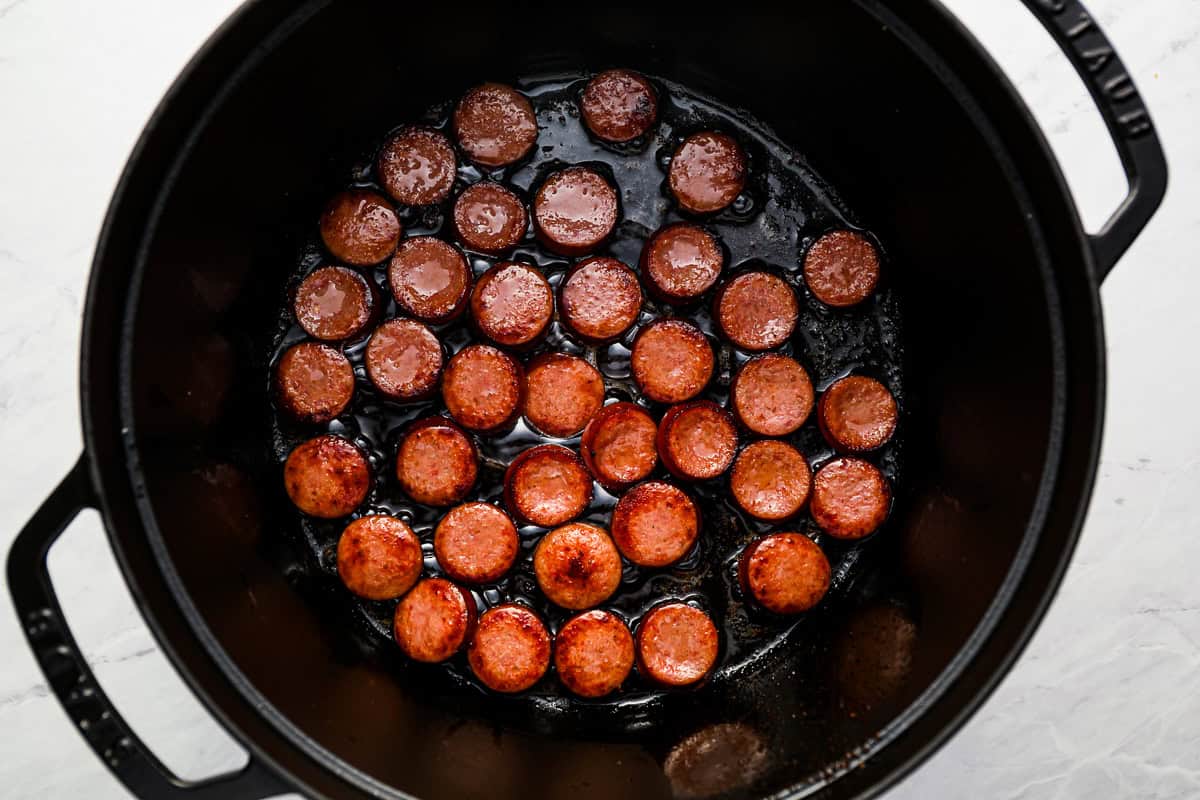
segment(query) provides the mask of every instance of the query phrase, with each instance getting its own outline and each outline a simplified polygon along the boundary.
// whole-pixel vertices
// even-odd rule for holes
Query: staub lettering
[[[1093,74],[1098,74],[1108,65],[1115,55],[1111,47],[1105,45],[1081,51],[1080,54],[1084,60],[1089,71]]]
[[[1060,14],[1065,10],[1066,6],[1065,0],[1036,0],[1038,6],[1052,14]]]

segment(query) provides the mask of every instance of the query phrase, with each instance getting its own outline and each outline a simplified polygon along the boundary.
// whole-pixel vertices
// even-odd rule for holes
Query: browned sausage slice
[[[737,416],[750,431],[765,436],[784,436],[800,428],[809,417],[814,403],[814,389],[805,368],[793,359],[779,354],[768,354],[748,361],[740,370],[734,380],[731,395],[733,408]]]
[[[503,427],[515,420],[523,389],[524,377],[520,364],[508,354],[488,345],[469,345],[451,358],[444,375],[442,390],[444,402],[453,418],[462,426],[475,431],[490,432]]]
[[[724,253],[716,237],[699,226],[688,223],[675,223],[658,230],[644,246],[641,258],[641,271],[652,294],[669,303],[684,304],[695,300],[715,284],[724,266],[725,260]]]
[[[690,551],[698,536],[700,524],[700,515],[690,497],[679,488],[661,481],[650,481],[634,487],[621,497],[613,512],[611,521],[612,537],[622,554],[633,563],[650,567],[663,567],[675,563]]]
[[[875,531],[887,519],[891,498],[891,490],[887,480],[875,466],[863,460],[854,458],[838,458],[822,466],[814,476],[810,511],[814,520],[827,534],[839,539],[859,539]]]
[[[580,105],[584,123],[595,136],[609,142],[628,142],[645,134],[656,121],[658,107],[657,94],[651,83],[641,75],[629,69],[611,69],[598,74],[589,81],[583,92]]]
[[[526,97],[511,87],[496,83],[485,83],[468,91],[461,99],[454,112],[453,125],[459,143],[474,162],[489,167],[504,166],[518,161],[530,151],[536,142],[538,130],[536,118],[532,106]]]
[[[513,262],[499,262],[480,276],[471,296],[471,308],[475,324],[485,336],[502,345],[517,347],[530,344],[544,333],[552,320],[554,306],[552,287],[538,269],[528,264]]]
[[[736,427],[729,413],[712,401],[699,400],[671,407],[660,421],[657,438],[658,452],[664,464],[671,473],[686,480],[705,480],[715,478],[724,473],[733,462],[737,445]]]
[[[829,306],[844,308],[863,302],[876,290],[880,275],[880,263],[878,251],[870,240],[861,234],[846,230],[837,230],[824,235],[811,245],[804,259],[803,270],[807,285],[817,299]]]
[[[575,610],[590,608],[603,602],[613,595],[620,583],[622,571],[620,556],[609,534],[599,527],[584,523],[572,523],[550,531],[542,538],[535,550],[533,564],[538,585],[550,601],[564,608]]]
[[[426,396],[435,389],[443,367],[443,353],[437,337],[422,323],[406,319],[392,319],[382,324],[372,335],[366,348],[364,358],[368,375],[375,387],[389,397],[401,400],[410,400]]]
[[[811,471],[803,455],[791,445],[775,440],[765,440],[748,445],[738,456],[731,472],[731,492],[738,505],[750,515],[759,519],[774,521],[786,519],[798,513],[808,498],[811,486]]]
[[[412,206],[428,205],[442,202],[450,195],[456,172],[456,158],[451,142],[440,132],[424,126],[408,126],[397,132],[385,142],[378,157],[377,166],[382,185],[397,202]]]
[[[289,416],[298,421],[315,424],[328,422],[343,412],[352,399],[354,388],[354,374],[350,363],[341,352],[330,346],[313,342],[303,342],[289,348],[277,362],[275,374],[276,398],[279,406]]]
[[[601,408],[588,424],[582,437],[580,449],[583,459],[594,477],[609,490],[618,490],[643,479],[652,472],[658,461],[656,442],[657,427],[652,418],[644,409],[630,402],[618,402]]]
[[[422,571],[423,557],[419,540],[408,524],[398,518],[382,515],[373,515],[354,520],[344,530],[337,545],[337,568],[339,576],[347,588],[356,595],[372,600],[385,600],[398,597],[408,591],[417,581]]]
[[[555,641],[555,664],[560,679],[571,692],[582,697],[594,698],[606,696],[619,688],[631,671],[634,660],[634,642],[628,627],[616,615],[600,610],[591,610],[579,614],[566,622],[559,631]]]
[[[544,527],[560,525],[574,518],[583,512],[592,499],[592,481],[581,458],[565,446],[547,444],[525,450],[513,460],[506,471],[504,491],[505,505],[514,516],[523,521]]]
[[[817,605],[829,589],[831,580],[830,564],[820,547],[802,533],[784,532],[763,537],[750,544],[742,553],[739,572],[743,590],[765,609],[778,614],[796,614],[809,610]]]
[[[418,419],[406,431],[399,447],[396,464],[396,475],[402,490],[416,502],[433,506],[448,506],[460,501],[468,493],[475,482],[478,470],[478,453],[470,438],[452,422],[440,416]]]
[[[326,207],[320,220],[320,235],[328,251],[339,261],[358,266],[378,264],[392,254],[403,231],[402,227],[392,207],[383,196],[367,190],[353,189],[336,194]]]
[[[537,430],[554,437],[568,437],[580,432],[603,406],[605,388],[602,376],[596,368],[581,358],[560,353],[545,353],[532,359],[526,369],[527,390],[524,396],[523,413],[527,421]]]
[[[293,309],[298,323],[311,337],[327,341],[338,341],[358,336],[377,316],[380,304],[371,284],[359,272],[343,267],[323,267],[314,271],[302,281],[295,294]]]
[[[634,341],[631,357],[633,379],[649,399],[664,403],[676,403],[691,399],[703,390],[711,378],[714,369],[715,357],[709,341],[695,325],[678,319],[661,319],[641,329]]]
[[[288,456],[284,470],[285,487],[292,502],[304,513],[315,517],[333,519],[348,515],[364,501],[370,488],[371,478],[369,466],[365,456],[352,442],[335,435],[323,435],[300,444]]]
[[[636,275],[631,269],[615,259],[606,257],[592,257],[580,262],[566,275],[561,288],[561,311],[564,321],[575,333],[588,342],[602,343],[616,340],[637,321],[642,303],[642,291]]]
[[[467,248],[491,255],[499,255],[515,247],[525,235],[528,225],[528,217],[523,202],[512,192],[499,184],[485,181],[472,185],[461,193],[454,204],[453,215],[454,228],[459,239]]]
[[[880,382],[866,376],[849,376],[833,383],[822,396],[818,405],[818,423],[827,441],[835,448],[849,452],[863,452],[879,448],[890,439],[897,425],[898,413],[896,401],[888,389]]]
[[[603,176],[585,167],[571,167],[552,174],[538,189],[533,202],[533,216],[536,234],[547,248],[562,255],[582,255],[592,251],[610,235],[617,222],[618,205],[616,192]]]
[[[439,564],[449,577],[459,581],[476,584],[495,582],[512,567],[518,552],[519,542],[516,527],[504,512],[489,503],[475,502],[458,506],[450,510],[436,526],[434,541],[434,549]]]
[[[550,635],[541,619],[531,610],[515,604],[504,604],[488,610],[480,618],[468,649],[468,661],[475,676],[487,687],[497,692],[514,693],[530,688],[542,678],[549,666],[551,651]]]
[[[402,651],[412,660],[429,663],[435,663],[447,660],[461,649],[471,636],[475,625],[476,605],[472,597],[459,586],[440,578],[427,578],[418,583],[400,602],[395,611],[393,629],[395,638]]]
[[[719,635],[716,627],[706,612],[682,603],[670,603],[653,608],[643,619],[636,633],[636,640],[639,669],[649,680],[667,687],[681,687],[697,683],[709,674],[716,662],[719,650]]]
[[[784,280],[767,272],[752,271],[740,274],[722,287],[716,298],[716,319],[724,335],[740,348],[751,351],[764,351],[784,344],[795,329],[799,310],[794,292]]]
[[[669,170],[669,184],[672,192],[682,208],[696,214],[714,213],[725,208],[734,202],[745,187],[747,171],[746,157],[739,143],[729,135],[717,132],[707,131],[691,135],[682,142],[672,158]]]
[[[400,243],[389,264],[388,279],[392,293],[400,307],[409,314],[425,322],[440,323],[452,319],[463,311],[472,283],[471,270],[463,254],[451,245],[433,237],[423,236],[407,239]]]

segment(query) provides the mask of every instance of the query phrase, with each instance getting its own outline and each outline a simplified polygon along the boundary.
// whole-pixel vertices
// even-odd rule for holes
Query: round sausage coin
[[[811,486],[811,471],[803,455],[791,445],[775,440],[766,440],[753,443],[741,451],[734,463],[731,475],[731,494],[742,509],[755,518],[771,521],[786,519],[798,513],[808,498]]]
[[[656,440],[657,427],[652,418],[644,409],[630,402],[617,402],[600,409],[588,424],[582,436],[580,450],[585,463],[592,474],[602,485],[611,490],[618,490],[643,479],[652,472],[658,461]]]
[[[737,444],[736,428],[729,413],[712,401],[700,400],[672,407],[663,417],[658,428],[657,443],[659,454],[668,470],[677,477],[688,480],[703,480],[715,478],[724,473],[733,462]]]
[[[456,172],[456,157],[451,142],[440,132],[423,126],[408,126],[399,131],[387,140],[381,149],[377,162],[377,167],[382,185],[397,202],[412,206],[419,206],[440,203],[450,196]]]
[[[409,426],[399,446],[396,464],[396,475],[402,490],[416,502],[433,506],[449,506],[463,499],[474,484],[478,474],[478,453],[470,438],[454,423],[440,416],[422,418]]]
[[[583,92],[580,105],[583,121],[594,136],[609,142],[628,142],[645,134],[656,121],[658,107],[657,94],[650,82],[640,74],[626,69],[611,69],[598,74],[589,81]]]
[[[890,439],[897,425],[898,413],[896,401],[888,389],[880,382],[866,376],[849,376],[835,382],[823,394],[818,405],[818,420],[820,428],[826,439],[836,449],[848,452],[863,452],[879,448]]]
[[[512,693],[526,690],[542,678],[549,666],[551,653],[550,635],[541,619],[531,610],[517,604],[504,604],[492,608],[481,616],[468,648],[468,661],[473,673],[487,687],[497,692]]]
[[[343,267],[322,267],[309,274],[298,287],[294,298],[293,311],[298,324],[313,338],[328,341],[338,341],[358,336],[376,317],[379,305],[374,290],[365,278],[354,270]]]
[[[689,552],[696,541],[700,525],[700,515],[690,497],[679,488],[661,481],[651,481],[635,486],[622,496],[613,512],[611,522],[612,538],[623,555],[633,563],[649,567],[664,567],[676,562]]]
[[[320,218],[320,235],[328,251],[339,261],[358,266],[378,264],[392,254],[402,233],[402,227],[392,207],[384,197],[367,190],[353,189],[334,195]]]
[[[877,468],[868,462],[854,458],[838,458],[822,466],[814,476],[810,511],[814,520],[820,528],[833,537],[841,539],[858,539],[873,533],[887,519],[891,498],[891,490],[887,480]]]
[[[454,112],[453,125],[459,144],[473,161],[487,167],[505,166],[520,160],[534,147],[538,131],[536,117],[528,99],[510,86],[496,83],[486,83],[470,90],[462,97]]]
[[[454,318],[463,311],[472,285],[471,270],[463,254],[451,245],[430,236],[408,238],[400,243],[389,264],[388,279],[392,293],[400,307],[411,316],[429,323],[442,323]]]
[[[392,319],[382,324],[372,335],[366,348],[364,357],[367,373],[373,384],[380,392],[393,399],[410,400],[424,397],[433,391],[441,374],[443,363],[443,353],[437,337],[422,323],[406,319]]]
[[[694,134],[686,138],[675,152],[669,168],[669,186],[677,201],[683,209],[698,214],[714,213],[732,204],[744,189],[747,175],[746,157],[740,145],[729,135],[717,132],[707,131]]]
[[[507,573],[516,559],[519,543],[516,527],[503,511],[487,503],[475,502],[458,506],[450,510],[437,525],[434,538],[434,549],[439,564],[449,577],[462,582],[476,584],[494,582]]]
[[[637,656],[640,670],[649,680],[667,687],[680,687],[692,685],[706,677],[715,665],[719,649],[719,636],[716,626],[705,612],[683,603],[669,603],[655,608],[644,617],[636,635]]]
[[[690,399],[700,393],[711,379],[715,362],[713,350],[708,340],[696,325],[677,319],[660,319],[643,328],[634,341],[631,357],[631,365],[634,380],[648,398],[661,403],[678,403]]]
[[[426,578],[419,583],[397,604],[393,626],[394,636],[400,648],[410,658],[418,662],[435,663],[447,660],[461,649],[468,640],[474,628],[476,616],[476,603],[465,590],[447,580],[439,578]]]
[[[385,600],[398,597],[408,591],[418,580],[424,563],[420,543],[413,530],[403,521],[392,516],[374,515],[360,518],[352,522],[344,529],[337,546],[337,568],[339,576],[346,587],[357,596],[372,600]]]
[[[370,488],[371,476],[366,457],[352,442],[335,435],[323,435],[300,444],[289,454],[284,467],[285,488],[293,504],[303,512],[314,517],[332,519],[348,515],[364,501]]]
[[[791,287],[779,277],[765,272],[744,272],[723,286],[717,295],[715,316],[724,335],[740,348],[751,351],[761,351],[775,348],[785,343],[795,329],[799,313],[797,301]]]
[[[582,460],[571,449],[558,445],[547,444],[534,447],[520,453],[510,464],[505,474],[504,496],[506,508],[518,519],[542,527],[560,525],[576,517],[584,511],[592,499],[592,481]]]
[[[301,422],[316,424],[328,422],[343,412],[352,399],[354,388],[354,374],[350,363],[341,352],[330,346],[313,342],[301,342],[288,349],[278,361],[275,372],[276,399],[279,406],[290,417]]]
[[[592,257],[580,262],[568,273],[561,286],[561,313],[564,321],[575,333],[588,342],[602,343],[616,340],[637,321],[642,303],[642,292],[636,273],[616,259],[605,257]]]
[[[676,223],[658,230],[643,247],[641,258],[641,270],[651,293],[660,299],[672,304],[685,304],[698,298],[715,284],[724,266],[725,260],[724,253],[716,237],[699,226],[688,223]]]
[[[816,606],[828,591],[831,580],[831,567],[821,548],[801,533],[785,532],[762,537],[749,545],[742,554],[739,573],[743,589],[761,606],[771,612],[785,615],[802,613]]]
[[[605,388],[602,376],[596,368],[581,358],[560,353],[546,353],[532,359],[526,369],[526,389],[523,405],[523,413],[527,421],[536,429],[547,435],[561,438],[572,436],[581,431],[603,405]]]
[[[611,597],[621,583],[622,565],[617,549],[607,532],[596,526],[584,523],[572,523],[551,531],[542,538],[535,550],[533,562],[536,580],[542,591],[551,602],[566,609],[579,610],[596,606]]]
[[[581,255],[592,251],[611,234],[618,217],[617,192],[601,175],[585,167],[571,167],[552,174],[538,189],[533,202],[533,217],[538,237],[548,249],[563,255]]]
[[[625,623],[611,613],[599,609],[581,613],[567,621],[560,629],[555,640],[555,666],[560,679],[570,691],[581,697],[594,698],[606,696],[617,690],[631,671],[634,660],[634,644],[632,635]]]
[[[809,249],[803,262],[803,273],[810,291],[824,304],[838,308],[850,307],[866,300],[876,289],[880,275],[880,258],[874,244],[862,234],[846,230],[838,230],[822,235]]]
[[[515,419],[523,389],[524,378],[520,364],[508,354],[488,345],[469,345],[453,356],[446,367],[442,388],[443,399],[452,417],[463,427],[480,432],[490,432],[504,427]]]
[[[513,262],[499,262],[484,273],[477,282],[471,296],[471,308],[475,324],[485,336],[502,345],[516,347],[529,344],[545,332],[552,319],[554,306],[552,287],[536,268],[528,264]]]
[[[734,380],[731,393],[733,409],[742,424],[752,432],[765,436],[783,436],[798,430],[810,416],[814,402],[814,390],[806,370],[794,359],[778,354],[767,354],[748,361],[740,370]]]
[[[484,181],[470,186],[461,193],[455,202],[452,215],[455,231],[460,241],[469,249],[492,255],[499,255],[515,247],[525,235],[528,225],[528,217],[523,202],[513,192],[497,183]]]

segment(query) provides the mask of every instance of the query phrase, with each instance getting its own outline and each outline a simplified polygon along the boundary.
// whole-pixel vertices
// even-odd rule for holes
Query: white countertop
[[[1200,0],[1092,0],[1089,5],[1136,78],[1167,148],[1172,183],[1164,206],[1102,289],[1109,347],[1108,417],[1099,479],[1082,542],[1051,611],[1018,665],[964,731],[888,798],[1200,798],[1200,422],[1199,315],[1200,162]],[[80,316],[92,251],[109,196],[130,148],[154,105],[191,54],[236,4],[236,0],[72,2],[68,0],[0,0],[0,277],[0,540],[2,550],[74,461],[81,447],[76,383]],[[66,613],[100,679],[135,728],[184,777],[201,777],[237,765],[241,755],[174,676],[135,612],[92,511],[77,520],[50,555]],[[1096,229],[1123,194],[1123,178],[1101,121],[1067,63],[1016,0],[945,0],[996,55],[1043,123],[1061,159],[1089,226]],[[4,796],[118,798],[127,794],[84,744],[46,689],[3,595],[0,617],[0,782]]]

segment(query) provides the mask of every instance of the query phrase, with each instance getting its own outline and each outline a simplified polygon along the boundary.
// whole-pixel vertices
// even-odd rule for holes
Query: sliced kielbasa
[[[501,693],[515,693],[529,688],[539,681],[548,669],[551,655],[551,637],[542,621],[532,610],[516,604],[503,604],[489,609],[480,617],[468,649],[468,661],[474,675],[488,688]]]
[[[378,264],[392,254],[403,232],[402,227],[392,207],[385,198],[375,192],[353,188],[335,195],[326,207],[320,219],[320,235],[328,251],[339,261],[358,266]]]
[[[698,298],[715,284],[724,266],[725,255],[716,237],[701,227],[688,223],[675,223],[658,230],[643,247],[640,264],[642,273],[652,294],[663,301],[675,304],[685,304]]]
[[[297,421],[314,424],[328,422],[343,412],[352,399],[355,382],[353,370],[348,360],[340,351],[330,346],[313,342],[302,342],[291,347],[280,357],[275,370],[275,394],[278,405],[286,414]]]
[[[747,165],[745,153],[735,139],[724,133],[705,131],[687,137],[673,155],[669,169],[669,187],[682,209],[697,214],[715,213],[732,204],[744,189],[747,175]]]
[[[580,447],[582,456],[588,468],[597,481],[610,490],[618,490],[643,479],[652,472],[658,461],[656,441],[657,427],[652,417],[641,407],[629,402],[617,402],[600,409],[588,424],[583,434]]]
[[[753,443],[741,451],[733,465],[730,481],[731,492],[738,505],[751,516],[763,520],[774,521],[786,519],[798,513],[808,498],[811,486],[811,471],[803,455],[789,444],[775,440],[765,440]]]
[[[830,445],[844,452],[863,452],[879,448],[891,438],[897,425],[898,411],[895,399],[889,390],[880,382],[865,376],[849,376],[835,382],[824,392],[818,404],[818,422],[821,430]]]
[[[645,134],[655,124],[658,108],[657,94],[651,83],[639,73],[626,69],[610,69],[597,74],[587,84],[582,94],[580,106],[584,123],[594,136],[606,141],[619,143],[631,141]]]
[[[743,590],[759,605],[769,611],[779,614],[796,614],[809,610],[817,605],[828,591],[831,581],[831,567],[821,548],[802,533],[784,532],[765,536],[752,543],[744,550],[739,563],[739,575]]]
[[[452,216],[455,230],[459,240],[469,249],[492,255],[502,254],[516,246],[525,235],[528,225],[528,216],[522,201],[515,193],[497,183],[484,181],[470,186],[461,193],[455,202]]]
[[[634,663],[634,644],[632,635],[624,622],[609,611],[591,610],[579,614],[567,621],[560,629],[555,640],[555,664],[560,680],[575,695],[590,698],[603,697],[618,689],[628,676]]]
[[[733,410],[743,425],[751,431],[764,436],[784,436],[800,428],[809,417],[814,403],[814,389],[806,369],[793,359],[779,354],[768,354],[749,360],[739,371],[734,379],[731,394]]]
[[[439,565],[454,580],[475,584],[494,582],[507,573],[515,561],[519,547],[518,531],[509,517],[497,507],[483,502],[462,504],[450,510],[436,526],[434,538],[434,549]]]
[[[512,461],[505,473],[504,488],[505,504],[511,514],[522,521],[545,527],[560,525],[576,517],[584,511],[593,498],[592,480],[581,458],[568,448],[558,445],[546,444],[525,450]]]
[[[610,235],[616,224],[618,216],[618,204],[616,191],[603,176],[586,167],[571,167],[550,175],[538,189],[533,202],[533,216],[536,234],[545,246],[554,252],[567,256],[582,255],[592,251]]]
[[[477,610],[475,601],[464,589],[443,578],[426,578],[417,584],[397,605],[393,625],[394,636],[402,651],[410,658],[416,661],[434,663],[445,661],[464,647],[474,630]]]
[[[740,274],[727,283],[719,290],[715,304],[715,316],[724,335],[737,346],[745,350],[760,351],[772,349],[785,343],[795,329],[799,313],[799,309],[794,292],[784,280],[767,272],[752,271]]]
[[[436,130],[421,126],[408,126],[394,133],[382,146],[377,162],[377,168],[382,185],[397,202],[413,207],[440,203],[449,197],[455,179],[457,162],[453,147],[445,135]]]
[[[389,263],[388,280],[392,293],[400,307],[411,316],[429,323],[441,323],[453,319],[463,311],[472,285],[472,274],[465,256],[452,245],[430,236],[408,238],[401,242]]]
[[[382,324],[370,337],[364,356],[368,377],[379,391],[392,399],[411,400],[427,396],[435,389],[443,367],[443,352],[438,338],[423,323],[407,319],[392,319]]]
[[[843,539],[858,539],[873,533],[886,519],[890,510],[891,490],[888,481],[878,469],[868,462],[855,458],[837,458],[818,469],[813,481],[810,512],[818,526],[832,537]]]
[[[847,230],[836,230],[823,235],[812,244],[804,257],[803,270],[806,283],[814,295],[824,304],[838,308],[853,306],[866,300],[876,289],[880,275],[880,258],[874,244],[862,234]]]
[[[395,517],[383,515],[371,515],[354,520],[344,529],[337,546],[337,568],[339,576],[346,587],[357,596],[372,600],[385,600],[399,597],[410,589],[419,579],[423,565],[423,557],[419,540],[407,523]]]
[[[706,677],[715,665],[719,651],[719,635],[716,627],[708,614],[694,607],[681,603],[670,603],[654,608],[643,617],[635,636],[639,669],[647,679],[665,687],[680,687],[692,685]]]
[[[664,415],[659,425],[657,437],[658,452],[666,468],[677,477],[687,480],[703,480],[715,478],[724,473],[733,462],[737,445],[736,427],[730,414],[714,402],[707,400],[698,400],[672,407]]]
[[[505,166],[520,160],[531,150],[536,142],[538,131],[536,117],[528,99],[512,87],[496,83],[486,83],[469,90],[460,100],[453,115],[453,126],[460,145],[472,161],[487,167]]]
[[[683,558],[696,542],[700,526],[700,515],[692,499],[679,488],[661,481],[651,481],[635,486],[622,496],[612,513],[611,524],[612,538],[623,555],[633,563],[650,567],[665,567]]]
[[[504,427],[515,420],[523,389],[524,378],[521,366],[512,356],[488,345],[471,345],[464,348],[451,358],[444,374],[442,388],[443,399],[452,417],[463,427],[480,432],[491,432]]]
[[[463,499],[474,485],[478,472],[478,453],[470,438],[454,423],[440,416],[434,416],[417,420],[408,427],[399,446],[396,464],[396,476],[403,491],[416,502],[433,506],[449,506]]]
[[[294,315],[299,325],[313,338],[328,341],[340,341],[360,335],[377,317],[380,305],[375,289],[366,278],[356,271],[348,268],[331,266],[317,269],[306,277],[296,290],[293,306]]]
[[[598,370],[582,358],[560,353],[545,353],[532,359],[526,369],[526,390],[523,403],[523,415],[534,428],[547,435],[561,438],[575,435],[582,430],[603,405],[605,388],[602,376]]]
[[[475,324],[484,335],[501,345],[519,347],[531,344],[544,333],[552,320],[554,307],[553,291],[549,283],[537,268],[528,264],[502,261],[489,268],[477,281],[471,297],[471,308]]]
[[[300,444],[288,455],[284,470],[285,487],[292,502],[304,513],[315,517],[333,519],[348,515],[364,501],[370,488],[371,476],[367,459],[360,449],[348,440],[336,435],[323,435]]]
[[[631,358],[631,367],[634,380],[648,398],[661,403],[678,403],[693,398],[705,388],[712,376],[715,360],[712,346],[699,328],[685,321],[676,319],[660,319],[641,329],[633,343]]]
[[[616,259],[605,257],[592,257],[582,261],[569,271],[561,286],[561,312],[564,322],[579,336],[590,343],[605,343],[617,339],[637,321],[643,300],[641,288],[636,275],[631,269]]]
[[[583,523],[571,523],[548,532],[537,545],[533,561],[536,580],[543,593],[552,602],[566,609],[579,610],[595,606],[611,597],[620,584],[622,569],[620,557],[612,540],[606,531],[594,525]]]

